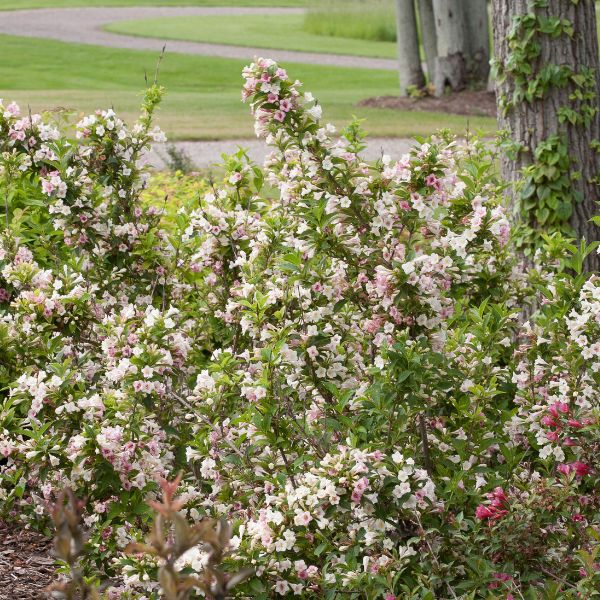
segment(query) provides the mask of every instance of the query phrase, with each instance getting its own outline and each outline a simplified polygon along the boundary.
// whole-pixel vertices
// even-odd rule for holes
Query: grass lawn
[[[79,113],[112,106],[130,120],[135,116],[144,84],[144,72],[153,73],[157,57],[154,53],[65,43],[0,35],[0,97],[14,100],[36,111],[65,107],[75,109]],[[160,81],[168,90],[158,121],[171,139],[218,139],[254,137],[252,120],[240,98],[242,61],[209,57],[191,56],[174,53],[166,56],[161,66]],[[417,113],[356,107],[357,101],[368,96],[397,94],[397,76],[392,71],[337,68],[295,64],[287,66],[291,76],[304,81],[306,90],[311,90],[323,105],[325,118],[341,127],[354,115],[366,119],[365,127],[371,135],[406,137],[429,134],[440,128],[448,128],[457,133],[463,133],[469,122],[471,130],[495,131],[495,120],[487,118],[471,118],[432,113]]]
[[[0,10],[9,10],[39,8],[74,7],[133,6],[254,6],[281,6],[285,7],[296,6],[306,6],[311,0],[0,0]]]
[[[235,45],[304,51],[393,58],[396,56],[396,42],[385,42],[320,35],[306,32],[303,28],[305,16],[301,15],[260,15],[244,16],[236,16],[180,17],[124,21],[108,25],[106,29],[114,32],[140,36]]]

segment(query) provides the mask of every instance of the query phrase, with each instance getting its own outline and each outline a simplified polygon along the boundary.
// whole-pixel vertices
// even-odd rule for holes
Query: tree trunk
[[[420,59],[416,17],[413,0],[396,0],[397,8],[397,38],[398,58],[400,85],[400,92],[402,96],[408,95],[409,88],[413,87],[422,88],[425,84],[425,79],[422,68]]]
[[[435,63],[434,87],[436,96],[442,96],[448,84],[453,91],[463,90],[467,82],[466,39],[466,28],[463,8],[460,0],[433,0],[438,54]]]
[[[421,39],[425,55],[427,70],[427,76],[429,83],[433,83],[435,70],[435,62],[437,55],[437,39],[435,25],[435,20],[433,8],[433,0],[416,0],[419,11],[419,20]]]
[[[516,212],[531,228],[531,244],[534,249],[536,231],[566,231],[590,242],[599,239],[599,228],[589,222],[598,211],[596,203],[600,200],[598,177],[600,173],[600,115],[598,111],[600,92],[599,63],[595,8],[594,0],[581,0],[577,3],[560,0],[548,0],[546,8],[530,8],[528,0],[493,0],[493,22],[497,77],[496,82],[499,127],[509,133],[514,143],[502,161],[503,174],[508,181],[521,183],[513,194]],[[589,270],[598,270],[600,263],[598,254],[594,252],[588,256],[585,267]]]
[[[475,82],[482,84],[487,84],[490,68],[490,39],[488,5],[487,0],[463,0],[465,16],[466,34],[466,39],[468,54],[468,68],[470,79]]]

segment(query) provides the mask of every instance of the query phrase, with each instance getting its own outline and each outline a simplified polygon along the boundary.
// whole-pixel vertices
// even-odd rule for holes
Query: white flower
[[[413,261],[405,263],[402,266],[402,270],[408,275],[409,275],[415,271],[415,265]]]
[[[307,354],[308,354],[310,358],[314,360],[319,354],[318,349],[314,346],[309,346],[311,347],[307,348]]]
[[[466,379],[462,384],[460,388],[461,392],[467,392],[475,386],[473,385],[475,385],[473,381],[469,379]]]
[[[307,526],[310,522],[312,519],[312,517],[309,512],[305,511],[298,514],[294,517],[294,524],[298,526]]]
[[[278,580],[275,585],[274,589],[277,593],[281,595],[285,595],[288,591],[289,589],[289,585],[287,581],[283,580]]]
[[[308,115],[311,117],[315,120],[319,120],[321,118],[322,114],[322,109],[320,105],[317,104],[307,110]]]
[[[393,495],[397,498],[399,498],[408,493],[410,493],[411,489],[411,487],[409,483],[408,482],[404,482],[399,485],[394,486]]]
[[[404,462],[404,457],[400,452],[396,451],[392,454],[391,458],[395,462],[393,463],[400,464]]]

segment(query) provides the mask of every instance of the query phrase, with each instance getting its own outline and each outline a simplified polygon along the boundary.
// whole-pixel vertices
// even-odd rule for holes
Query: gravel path
[[[211,168],[220,161],[220,153],[234,153],[240,146],[248,150],[249,156],[258,164],[262,164],[268,151],[266,146],[262,140],[254,139],[245,139],[241,140],[208,141],[192,142],[177,142],[173,144],[179,151],[186,154],[197,169]],[[402,154],[406,153],[415,142],[409,139],[393,138],[367,138],[368,145],[362,155],[369,160],[375,160],[383,154],[388,154],[393,157],[399,158]],[[154,168],[163,169],[168,166],[167,155],[165,145],[157,144],[147,159],[148,163]]]
[[[2,11],[0,21],[0,34],[52,39],[62,41],[129,49],[148,50],[160,53],[165,41],[159,39],[123,35],[104,31],[102,27],[113,22],[138,19],[215,15],[268,14],[299,14],[303,9],[285,8],[200,7],[119,7],[101,8],[72,8]],[[171,52],[249,60],[255,56],[267,56],[286,63],[303,63],[335,66],[393,70],[397,68],[396,61],[391,59],[360,57],[292,51],[170,40],[167,44],[167,51]]]

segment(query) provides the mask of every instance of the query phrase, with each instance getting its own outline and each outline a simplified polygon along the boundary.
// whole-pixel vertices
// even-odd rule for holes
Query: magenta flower
[[[574,461],[573,463],[567,464],[560,464],[557,468],[558,472],[564,475],[568,475],[571,473],[575,473],[576,477],[580,479],[591,473],[591,467],[588,465],[580,461]]]
[[[548,415],[544,415],[539,422],[543,425],[547,427],[554,427],[556,424],[556,422],[552,416]]]
[[[508,503],[508,499],[504,490],[500,487],[496,487],[493,491],[487,494],[487,498],[491,501],[489,506],[479,505],[476,510],[475,515],[479,520],[486,520],[495,521],[504,517],[509,512],[505,509]]]
[[[578,478],[582,478],[587,475],[591,474],[591,467],[580,461],[576,461],[570,464],[571,469],[575,472]]]
[[[494,513],[493,512],[490,508],[484,505],[479,505],[476,510],[475,513],[476,518],[480,520],[484,520],[488,519],[492,517]]]

